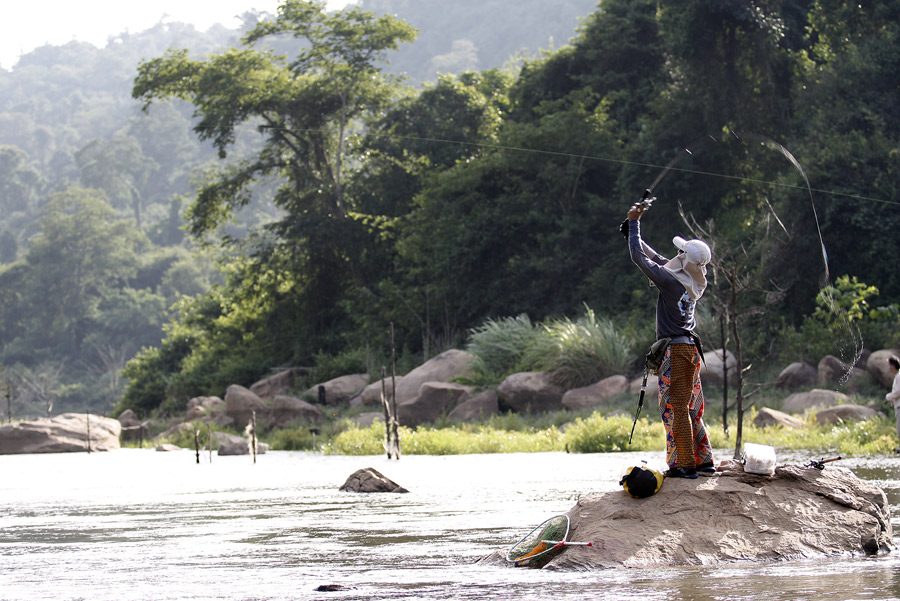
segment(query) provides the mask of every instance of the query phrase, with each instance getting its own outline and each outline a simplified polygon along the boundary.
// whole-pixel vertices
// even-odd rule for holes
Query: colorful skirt
[[[671,344],[667,350],[659,374],[659,405],[666,433],[667,464],[671,467],[691,468],[713,465],[713,455],[707,432],[702,419],[704,408],[704,398],[700,378],[700,358],[695,346],[691,344]]]

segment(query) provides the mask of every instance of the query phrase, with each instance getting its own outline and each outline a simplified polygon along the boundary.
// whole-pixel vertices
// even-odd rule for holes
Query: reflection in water
[[[799,600],[900,599],[900,563],[896,554],[875,558],[840,558],[794,563],[565,573],[471,565],[476,558],[506,548],[547,517],[567,511],[582,494],[616,489],[621,469],[641,459],[663,460],[638,453],[583,455],[556,454],[435,457],[408,456],[392,463],[382,457],[327,457],[303,453],[268,453],[255,464],[247,457],[219,457],[196,466],[193,453],[157,453],[147,450],[124,450],[108,453],[0,457],[0,598],[6,600],[130,600],[467,599],[485,601],[549,598],[557,600]],[[841,465],[884,488],[894,506],[900,498],[900,458],[842,460]],[[337,491],[347,476],[361,467],[374,467],[409,490],[408,494],[362,495]],[[334,584],[342,590],[317,593],[317,586]],[[896,511],[891,521],[900,532]],[[806,461],[800,457],[779,460]]]

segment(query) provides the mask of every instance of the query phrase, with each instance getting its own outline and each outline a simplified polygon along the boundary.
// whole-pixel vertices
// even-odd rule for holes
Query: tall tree
[[[415,38],[415,29],[391,16],[378,17],[355,6],[336,13],[327,13],[324,0],[288,0],[279,7],[276,18],[261,21],[243,38],[243,46],[197,61],[184,50],[174,50],[140,65],[132,94],[147,106],[161,99],[180,98],[194,104],[197,137],[211,142],[225,160],[234,148],[238,129],[245,124],[257,126],[261,135],[258,152],[227,165],[201,188],[188,213],[191,234],[201,238],[216,230],[251,200],[250,187],[259,180],[274,179],[280,184],[271,201],[282,211],[282,217],[267,227],[267,231],[244,242],[228,240],[236,249],[253,257],[239,266],[243,278],[231,280],[233,295],[249,300],[224,307],[244,306],[239,322],[250,319],[270,348],[269,361],[279,362],[308,360],[334,333],[334,324],[345,319],[340,306],[348,288],[372,286],[362,265],[363,240],[370,234],[347,187],[347,171],[356,167],[349,146],[351,134],[364,118],[385,108],[396,93],[395,79],[381,74],[380,67],[390,51]],[[296,55],[286,57],[252,47],[270,37],[293,38]],[[275,318],[272,302],[249,302],[263,290],[282,300]],[[266,332],[266,325],[276,321],[293,329]],[[305,348],[298,347],[297,340],[305,340]]]

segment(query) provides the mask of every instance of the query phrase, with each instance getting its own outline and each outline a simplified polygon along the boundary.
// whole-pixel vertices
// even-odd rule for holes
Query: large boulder
[[[362,391],[351,398],[350,403],[351,407],[360,406],[382,406],[381,398],[383,388],[386,397],[389,401],[393,395],[394,388],[399,385],[402,380],[402,376],[388,376],[367,385]]]
[[[497,391],[500,400],[512,410],[518,413],[539,413],[559,410],[563,408],[562,399],[565,391],[551,380],[550,372],[521,372],[510,375],[498,386]]]
[[[799,392],[792,394],[785,399],[782,405],[783,412],[794,413],[802,413],[807,410],[817,407],[829,407],[840,404],[844,404],[849,402],[849,397],[845,394],[836,391],[823,389],[814,389],[804,392]]]
[[[227,388],[225,398],[225,412],[227,416],[234,420],[234,423],[237,428],[242,429],[250,422],[253,414],[255,411],[257,421],[261,421],[265,416],[269,409],[268,405],[259,397],[248,389],[239,385],[232,385]]]
[[[762,407],[753,421],[754,426],[761,428],[775,426],[780,426],[784,428],[801,428],[806,426],[806,422],[802,420],[782,412],[766,407]]]
[[[139,440],[148,437],[149,431],[147,425],[142,423],[132,409],[126,409],[117,418],[121,426],[121,440]]]
[[[878,383],[887,388],[891,388],[893,381],[893,374],[891,374],[888,362],[891,356],[895,356],[900,357],[900,350],[896,349],[884,349],[872,352],[866,363],[866,371],[873,376]]]
[[[786,389],[791,389],[808,388],[816,385],[818,378],[817,368],[803,361],[792,363],[783,369],[777,377],[775,383],[775,388]]]
[[[756,561],[778,561],[849,555],[873,555],[890,551],[893,545],[889,506],[883,490],[860,479],[846,468],[828,466],[821,470],[794,465],[777,466],[774,477],[745,473],[740,463],[731,460],[712,476],[692,480],[667,478],[657,494],[643,499],[633,498],[621,490],[583,496],[568,513],[571,521],[569,540],[592,542],[592,546],[570,546],[549,561],[547,569],[584,571],[603,568],[711,565]],[[505,565],[505,548],[480,559],[479,563]]]
[[[451,412],[457,405],[467,400],[473,391],[473,387],[452,383],[429,381],[420,386],[418,395],[410,400],[397,404],[397,420],[401,425],[414,426],[435,421]]]
[[[386,477],[374,468],[363,468],[351,474],[339,490],[346,492],[378,492],[405,493],[409,491]]]
[[[368,374],[363,373],[361,374],[352,374],[338,377],[316,385],[309,389],[306,394],[312,396],[318,403],[322,403],[326,405],[332,405],[347,401],[356,394],[365,388],[369,381]]]
[[[481,421],[499,414],[499,402],[497,393],[493,390],[486,390],[464,401],[453,409],[448,415],[448,419],[457,422],[466,422]]]
[[[303,400],[286,395],[277,395],[272,402],[271,413],[271,417],[269,421],[269,425],[276,428],[282,428],[292,422],[299,421],[307,423],[313,423],[323,419],[324,415],[321,409]]]
[[[250,455],[252,451],[252,439],[222,432],[214,432],[213,437],[216,443],[218,456]],[[269,447],[268,444],[257,441],[256,455],[265,454]]]
[[[865,421],[873,418],[880,414],[871,407],[849,404],[851,405],[839,405],[820,411],[816,413],[816,419],[818,424],[831,424],[842,423],[848,421]]]
[[[729,351],[721,349],[714,349],[711,351],[705,351],[700,370],[701,380],[703,383],[719,387],[723,386],[725,379],[725,372],[727,367],[727,375],[729,384],[736,382],[737,372],[735,356]]]
[[[448,382],[453,378],[471,375],[475,357],[469,353],[458,349],[450,349],[425,362],[405,375],[397,385],[396,392],[397,405],[413,399],[418,395],[420,386],[427,382]]]
[[[116,419],[82,413],[65,413],[58,416],[10,423],[0,426],[0,454],[54,453],[67,452],[108,451],[120,448],[121,423]]]
[[[190,399],[187,404],[187,413],[185,419],[188,421],[210,419],[217,413],[221,413],[225,408],[225,402],[220,398],[216,396],[203,396]]]
[[[565,391],[561,401],[562,405],[571,410],[578,410],[600,406],[606,404],[612,399],[626,393],[629,388],[628,379],[622,375],[613,375],[588,386]]]
[[[294,389],[297,383],[297,377],[304,371],[300,368],[290,368],[279,371],[273,375],[256,382],[250,386],[250,390],[259,397],[264,400],[269,400],[280,394],[289,392]]]
[[[817,368],[818,382],[821,385],[846,385],[849,390],[858,390],[862,381],[865,379],[866,374],[865,370],[859,368],[848,364],[840,359],[832,355],[827,355],[820,360]]]

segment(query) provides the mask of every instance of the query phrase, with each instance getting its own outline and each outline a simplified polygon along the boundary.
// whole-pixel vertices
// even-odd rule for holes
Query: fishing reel
[[[640,201],[637,202],[632,205],[631,209],[635,209],[639,208],[645,211],[648,210],[656,199],[656,197],[651,196],[651,189],[646,189]],[[628,221],[626,218],[620,225],[619,230],[625,239],[628,239],[629,233]]]

